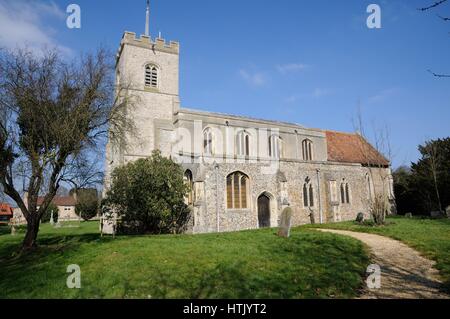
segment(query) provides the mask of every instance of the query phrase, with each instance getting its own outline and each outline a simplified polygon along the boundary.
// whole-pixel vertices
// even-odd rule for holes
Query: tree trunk
[[[30,221],[27,224],[27,229],[25,237],[22,244],[22,250],[25,251],[31,250],[37,247],[37,237],[39,230],[39,221],[36,221],[34,217],[30,217]]]
[[[434,182],[435,190],[437,198],[438,206],[439,211],[441,212],[443,211],[441,202],[440,197],[440,195],[438,187],[436,174],[433,174],[434,178]]]

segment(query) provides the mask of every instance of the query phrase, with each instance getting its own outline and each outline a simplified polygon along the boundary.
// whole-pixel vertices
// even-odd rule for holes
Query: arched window
[[[194,197],[193,180],[193,176],[191,171],[189,170],[187,170],[184,175],[184,180],[185,184],[189,187],[188,193],[185,199],[187,205],[192,205],[194,201]]]
[[[313,144],[311,140],[307,139],[306,139],[302,141],[302,150],[303,160],[308,161],[312,161],[313,159]]]
[[[283,143],[282,139],[277,135],[275,134],[269,137],[269,157],[276,159],[280,159],[282,157]]]
[[[242,131],[237,134],[236,139],[236,152],[238,156],[250,156],[250,136],[246,131]]]
[[[203,148],[205,156],[206,155],[213,155],[214,153],[214,136],[211,128],[208,128],[204,130],[204,143]]]
[[[145,66],[145,86],[148,87],[157,88],[158,86],[158,69],[155,65],[149,64]]]
[[[349,204],[350,202],[349,188],[349,184],[344,179],[342,183],[341,184],[340,190],[341,194],[341,203],[344,204]]]
[[[305,208],[309,207],[310,208],[314,207],[314,192],[313,187],[311,181],[309,177],[307,177],[303,186],[303,194],[304,206]]]
[[[248,190],[249,184],[249,180],[248,176],[240,172],[236,172],[231,174],[227,176],[227,209],[248,209],[248,201],[247,197],[249,192]]]

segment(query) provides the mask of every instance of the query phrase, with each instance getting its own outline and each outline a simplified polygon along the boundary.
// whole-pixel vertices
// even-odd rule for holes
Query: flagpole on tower
[[[150,12],[150,5],[149,0],[147,0],[146,17],[145,34],[147,36],[149,36],[149,28]]]

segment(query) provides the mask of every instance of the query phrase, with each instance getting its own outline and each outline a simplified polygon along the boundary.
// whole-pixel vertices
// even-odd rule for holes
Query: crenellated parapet
[[[122,38],[121,43],[121,48],[126,44],[147,48],[158,51],[163,52],[174,54],[179,54],[179,43],[175,41],[166,42],[166,40],[161,38],[157,38],[153,40],[151,37],[143,35],[139,37],[136,36],[136,33],[132,32],[125,32]]]

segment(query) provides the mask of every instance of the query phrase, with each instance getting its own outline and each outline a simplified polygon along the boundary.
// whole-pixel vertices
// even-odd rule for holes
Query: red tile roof
[[[74,197],[72,196],[55,196],[52,201],[53,204],[57,206],[74,206],[76,205],[76,201]],[[44,200],[44,197],[38,197],[37,206],[38,204],[38,206],[42,204]]]
[[[13,216],[13,210],[11,206],[5,203],[0,203],[0,215],[3,216]]]
[[[361,136],[357,134],[335,132],[333,131],[326,131],[327,144],[328,160],[331,161],[349,163],[357,163],[365,165],[386,166],[390,165],[389,161],[381,154]]]

